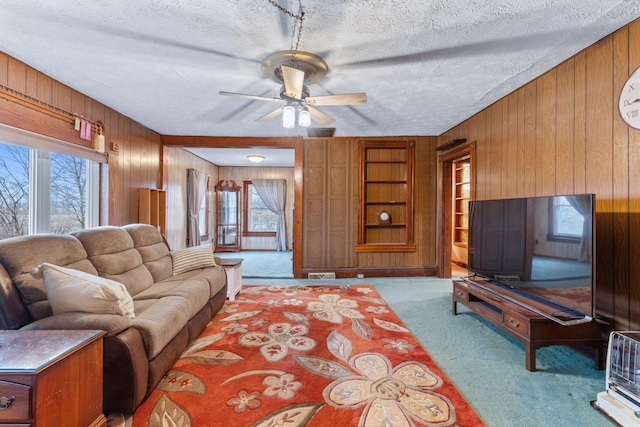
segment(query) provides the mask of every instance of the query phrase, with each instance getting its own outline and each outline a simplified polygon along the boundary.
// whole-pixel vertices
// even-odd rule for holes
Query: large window
[[[0,238],[4,238],[22,235],[48,232],[65,233],[97,225],[98,198],[94,196],[98,188],[99,167],[97,163],[80,157],[0,142]]]
[[[244,208],[244,220],[243,235],[275,235],[277,227],[278,216],[269,209],[256,191],[251,181],[243,181]]]
[[[570,204],[566,197],[552,197],[550,202],[549,213],[550,211],[549,232],[549,237],[551,240],[572,242],[580,242],[583,234],[584,217]]]

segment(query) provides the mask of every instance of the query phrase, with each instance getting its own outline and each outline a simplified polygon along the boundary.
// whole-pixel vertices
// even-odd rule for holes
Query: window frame
[[[253,185],[251,180],[244,180],[243,183],[243,193],[242,197],[243,201],[242,205],[243,209],[242,217],[243,219],[242,236],[267,237],[276,237],[276,230],[270,231],[253,231],[249,230],[251,205],[250,207],[250,193],[251,195],[250,186]]]
[[[210,211],[211,213],[210,204],[210,179],[211,177],[207,175],[205,178],[205,187],[202,204],[199,209],[198,216],[199,221],[198,222],[201,242],[204,243],[210,242]]]
[[[50,170],[51,154],[58,154],[71,156],[83,159],[86,163],[85,178],[85,228],[90,228],[98,226],[103,213],[100,201],[100,191],[108,160],[106,154],[102,153],[65,141],[34,133],[7,125],[0,124],[0,144],[16,146],[28,150],[29,162],[29,213],[26,235],[51,232],[50,205],[51,184],[50,179]]]
[[[582,239],[582,235],[574,235],[559,233],[557,233],[555,229],[556,221],[556,206],[555,201],[560,197],[565,197],[563,196],[549,198],[548,213],[548,228],[547,239],[548,241],[569,243],[576,244],[581,243]]]

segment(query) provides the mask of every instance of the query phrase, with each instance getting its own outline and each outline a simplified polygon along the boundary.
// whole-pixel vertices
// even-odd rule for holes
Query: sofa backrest
[[[173,274],[173,265],[169,247],[159,230],[151,225],[145,224],[130,224],[123,227],[130,235],[134,243],[134,247],[140,254],[143,262],[151,274],[155,282],[161,281],[169,277]]]
[[[93,265],[97,271],[98,275],[124,284],[132,297],[153,285],[153,278],[149,271],[143,263],[140,253],[135,249],[133,240],[129,233],[122,227],[108,226],[94,228],[81,230],[72,233],[82,244],[86,250],[88,259]]]
[[[45,287],[41,279],[34,279],[29,272],[35,267],[44,262],[75,269],[94,274],[98,274],[96,270],[87,258],[87,253],[80,241],[71,235],[51,234],[37,234],[35,235],[21,236],[0,240],[0,262],[6,271],[19,295],[21,300],[33,321],[41,319],[52,315],[51,307],[48,301]],[[16,309],[16,316],[7,320],[15,328],[20,327],[29,322],[25,319],[21,310]],[[2,285],[3,291],[9,292],[9,295],[1,295],[5,303],[11,303],[16,301],[8,286]]]

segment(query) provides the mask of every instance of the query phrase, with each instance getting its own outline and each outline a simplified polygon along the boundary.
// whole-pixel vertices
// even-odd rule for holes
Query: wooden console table
[[[457,303],[462,303],[485,319],[507,332],[524,344],[525,348],[525,366],[528,371],[536,371],[536,349],[552,345],[585,346],[595,347],[596,352],[595,361],[597,370],[604,369],[604,342],[602,338],[602,325],[594,321],[566,326],[558,323],[507,299],[500,295],[500,286],[482,281],[478,281],[481,285],[471,281],[453,281],[452,314],[457,315]]]
[[[0,426],[43,427],[105,427],[107,421],[102,411],[103,361],[103,341],[104,331],[73,330],[69,331],[30,331],[2,330],[0,336]]]

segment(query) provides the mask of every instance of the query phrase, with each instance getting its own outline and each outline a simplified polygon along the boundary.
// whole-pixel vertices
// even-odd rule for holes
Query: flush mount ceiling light
[[[247,159],[251,161],[251,162],[258,163],[262,162],[265,158],[264,156],[258,155],[251,155],[247,156]]]

